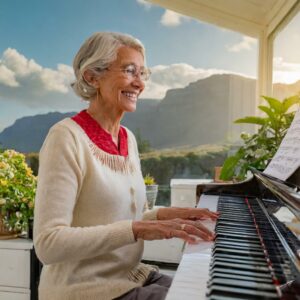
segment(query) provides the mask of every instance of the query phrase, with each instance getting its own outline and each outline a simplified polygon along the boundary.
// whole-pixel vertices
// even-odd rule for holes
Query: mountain
[[[249,131],[254,130],[248,125],[239,125],[233,124],[233,120],[245,115],[254,115],[253,101],[255,101],[255,80],[235,75],[227,74],[225,75],[216,75],[191,83],[186,88],[175,89],[169,90],[163,100],[151,108],[151,110],[136,114],[127,114],[124,119],[124,124],[135,132],[139,131],[144,139],[149,140],[151,145],[157,149],[190,145],[193,146],[204,144],[217,143],[230,139],[235,139],[239,136],[241,131]],[[232,137],[228,136],[231,131]]]
[[[275,83],[273,86],[273,91],[274,97],[275,97],[281,100],[287,97],[293,96],[294,95],[299,94],[300,90],[300,80],[296,82],[291,84]]]
[[[255,114],[256,82],[254,79],[231,74],[216,75],[190,83],[187,87],[169,90],[163,100],[145,99],[140,99],[135,113],[129,113],[125,115],[122,124],[132,130],[135,134],[139,133],[143,139],[148,140],[153,148],[158,149],[187,146],[194,146],[219,143],[230,140],[236,140],[242,131],[250,132],[254,130],[254,126],[242,124],[241,125],[233,124],[234,120],[243,116]],[[12,148],[24,152],[35,152],[39,150],[50,127],[60,120],[75,114],[75,112],[65,114],[56,112],[18,119],[13,125],[3,130],[0,134],[0,143],[6,148]],[[281,95],[291,96],[291,92],[286,86],[277,84],[273,88]],[[290,87],[295,92],[300,90],[300,82]]]
[[[13,125],[6,128],[0,133],[0,147],[8,148],[12,148],[18,151],[26,153],[31,152],[35,152],[39,151],[48,132],[50,128],[56,123],[65,118],[71,117],[78,112],[59,113],[61,112],[50,112],[50,113],[24,117],[17,119]],[[146,112],[150,112],[153,108],[157,106],[158,100],[147,99],[147,100],[142,99],[137,109],[136,114],[142,114]]]
[[[24,117],[16,120],[13,125],[4,129],[0,134],[0,145],[6,148],[12,148],[19,151],[27,153],[28,152],[34,152],[39,151],[47,134],[50,127],[57,122],[67,117],[74,115],[74,112],[66,113],[52,112],[46,114]]]

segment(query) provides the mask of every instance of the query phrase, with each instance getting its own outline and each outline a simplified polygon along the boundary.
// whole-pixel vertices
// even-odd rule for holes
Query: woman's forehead
[[[144,64],[144,59],[143,54],[139,51],[133,48],[125,46],[119,48],[117,53],[117,57],[113,64],[125,65],[126,64],[134,64],[138,66],[143,66]]]

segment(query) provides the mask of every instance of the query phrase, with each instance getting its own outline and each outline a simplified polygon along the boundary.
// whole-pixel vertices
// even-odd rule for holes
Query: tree
[[[152,150],[150,144],[148,140],[144,140],[141,135],[140,132],[139,128],[136,132],[135,136],[136,136],[137,145],[138,147],[139,153],[143,153],[150,152]]]

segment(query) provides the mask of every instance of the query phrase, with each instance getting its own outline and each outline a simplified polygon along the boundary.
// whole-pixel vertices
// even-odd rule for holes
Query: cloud
[[[5,86],[15,87],[19,86],[19,84],[16,80],[14,72],[9,69],[4,65],[1,64],[1,60],[0,63],[0,84],[7,85]]]
[[[59,64],[56,69],[45,68],[36,63],[33,59],[29,59],[20,53],[15,49],[9,48],[4,51],[0,61],[0,101],[14,101],[30,107],[43,107],[67,109],[73,107],[76,102],[74,94],[71,92],[70,83],[74,78],[73,71],[70,66]]]
[[[223,74],[234,73],[229,71],[218,69],[208,69],[196,68],[188,64],[182,63],[167,65],[158,65],[152,68],[151,67],[152,74],[150,79],[147,83],[144,91],[141,96],[141,98],[162,99],[166,95],[167,90],[177,88],[182,88],[186,86],[190,83],[210,76],[214,74]],[[242,74],[238,74],[238,75],[246,76]]]
[[[300,80],[300,64],[298,63],[292,63],[284,61],[282,57],[274,57],[273,64],[273,71],[274,69],[273,78],[273,82],[279,83],[278,82],[289,84],[293,83]]]
[[[70,66],[62,64],[58,64],[56,69],[46,68],[38,64],[33,60],[27,58],[14,49],[6,49],[0,62],[0,102],[9,102],[36,110],[54,110],[67,111],[81,109],[87,104],[80,101],[71,89],[69,84],[74,80],[73,71]],[[190,83],[210,76],[214,74],[218,74],[233,73],[225,70],[196,68],[188,64],[182,63],[169,65],[157,65],[152,68],[152,75],[146,86],[146,87],[140,98],[163,99],[168,89],[181,88],[186,86]]]
[[[254,45],[257,45],[257,39],[255,39],[251,37],[247,36],[243,36],[243,38],[241,42],[235,44],[230,46],[226,46],[227,50],[230,52],[239,52],[243,50],[251,50]]]
[[[162,16],[160,21],[164,26],[171,27],[175,27],[181,24],[183,20],[188,20],[189,18],[187,17],[172,11],[168,10],[166,10],[164,14]]]
[[[136,0],[138,4],[142,5],[142,7],[143,5],[145,9],[149,10],[151,7],[153,5],[148,2],[144,0]]]

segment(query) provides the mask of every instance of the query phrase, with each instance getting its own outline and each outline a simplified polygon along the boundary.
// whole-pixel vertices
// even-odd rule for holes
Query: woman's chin
[[[127,112],[135,112],[136,110],[136,104],[132,104],[128,106],[127,106],[125,110]]]

